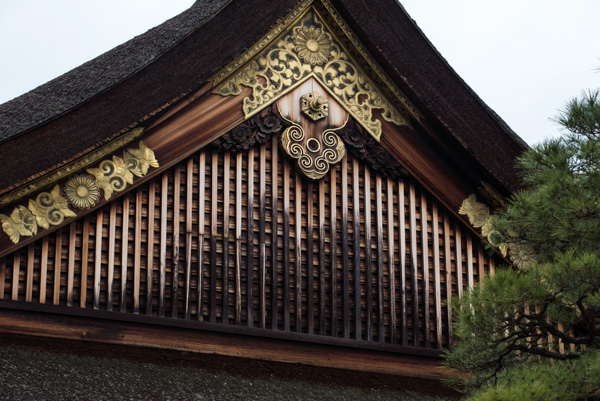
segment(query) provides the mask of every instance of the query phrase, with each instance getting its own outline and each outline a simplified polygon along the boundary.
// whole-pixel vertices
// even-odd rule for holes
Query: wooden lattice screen
[[[324,178],[316,183],[304,179],[278,150],[276,136],[272,142],[235,154],[208,147],[149,182],[88,215],[7,256],[0,259],[0,299],[83,308],[181,319],[426,348],[441,348],[451,340],[450,312],[446,300],[494,269],[494,260],[483,251],[479,240],[411,179],[391,180],[348,155]]]

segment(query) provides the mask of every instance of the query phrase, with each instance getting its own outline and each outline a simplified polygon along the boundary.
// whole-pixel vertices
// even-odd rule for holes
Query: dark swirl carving
[[[271,139],[273,135],[278,133],[290,126],[289,122],[279,116],[275,105],[271,105],[253,117],[226,133],[212,142],[212,145],[221,149],[233,152],[237,152],[241,150],[246,150],[253,146],[257,143],[261,144],[265,143]]]
[[[408,171],[385,149],[369,134],[352,118],[351,118],[346,125],[340,132],[340,136],[346,144],[347,150],[354,158],[365,161],[375,170],[393,179],[401,177],[409,177]]]

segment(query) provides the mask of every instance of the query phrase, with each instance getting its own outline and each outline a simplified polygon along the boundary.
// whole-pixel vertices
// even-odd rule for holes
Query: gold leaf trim
[[[332,33],[331,29],[315,9],[311,8],[303,15],[283,34],[278,38],[274,34],[270,44],[254,56],[247,53],[241,57],[245,62],[239,63],[240,67],[229,74],[226,80],[222,78],[226,72],[218,74],[218,79],[213,80],[214,86],[212,93],[224,96],[238,96],[241,92],[240,85],[252,88],[252,96],[243,99],[243,109],[246,118],[249,118],[311,77],[317,79],[327,90],[378,142],[382,133],[381,122],[373,117],[373,110],[378,109],[385,120],[397,125],[410,125],[408,114],[419,120],[421,116],[396,87],[390,90],[397,98],[393,104],[382,94],[373,80],[357,65],[352,57]],[[364,53],[362,57],[369,57],[368,53]],[[309,40],[315,40],[309,47]],[[385,82],[391,84],[389,77]],[[351,32],[347,27],[344,32]],[[343,25],[343,21],[339,19],[339,23]],[[383,73],[379,68],[378,73]]]
[[[137,149],[129,148],[123,152],[123,158],[113,155],[112,160],[108,159],[101,162],[98,168],[91,168],[86,171],[96,177],[95,181],[88,176],[80,175],[73,177],[64,183],[64,191],[66,198],[61,195],[61,189],[59,185],[55,185],[51,191],[39,193],[35,199],[29,199],[28,208],[20,205],[15,208],[10,216],[0,214],[0,221],[3,230],[16,245],[23,236],[33,236],[38,234],[38,227],[48,229],[52,226],[60,225],[67,218],[78,216],[69,207],[69,203],[80,209],[85,210],[94,206],[99,199],[99,188],[103,189],[105,199],[109,200],[114,191],[123,191],[128,184],[133,184],[133,174],[141,177],[147,174],[149,167],[159,168],[154,152],[141,140]]]
[[[33,181],[0,197],[0,206],[6,205],[24,198],[37,191],[71,175],[94,163],[123,146],[131,142],[140,136],[145,128],[139,127],[127,132],[118,138],[71,163],[56,170],[51,173]]]

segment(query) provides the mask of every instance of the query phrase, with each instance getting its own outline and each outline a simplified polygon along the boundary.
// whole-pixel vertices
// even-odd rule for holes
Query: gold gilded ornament
[[[14,209],[10,216],[0,214],[0,222],[2,225],[3,230],[9,237],[14,244],[18,243],[20,239],[20,236],[32,236],[37,234],[37,230],[38,228],[35,216],[26,208],[21,205]]]
[[[461,206],[459,209],[459,214],[467,215],[469,221],[473,226],[477,228],[481,227],[486,224],[490,215],[489,208],[485,205],[476,201],[476,197],[475,194],[471,194],[468,198],[463,201]]]
[[[374,109],[378,109],[383,119],[397,125],[410,125],[408,115],[420,120],[420,114],[396,88],[387,88],[394,98],[394,104],[379,90],[377,85],[353,59],[340,43],[331,33],[315,9],[311,9],[286,32],[258,52],[254,50],[241,58],[249,61],[244,64],[236,63],[237,70],[230,66],[213,78],[215,88],[212,93],[224,96],[235,96],[241,94],[241,86],[252,88],[252,96],[243,99],[243,111],[247,119],[251,117],[310,78],[315,78],[378,142],[382,133],[381,122],[373,116]],[[380,68],[373,68],[374,62],[367,62],[368,71],[384,74]],[[386,78],[385,82],[393,86],[392,81]],[[364,57],[371,58],[365,52]]]
[[[81,175],[73,177],[66,182],[64,187],[64,191],[68,201],[75,207],[82,210],[89,209],[95,205],[99,198],[99,189],[94,180],[87,176]]]
[[[530,267],[536,263],[536,256],[535,251],[530,245],[524,244],[513,244],[515,243],[509,245],[510,249],[510,258],[514,265],[518,268],[522,270],[526,270]]]
[[[159,164],[155,157],[154,151],[147,147],[143,141],[140,141],[138,149],[132,149],[130,148],[125,151],[123,155],[128,168],[135,176],[142,177],[147,174],[149,167],[159,168]]]
[[[328,116],[328,100],[315,90],[311,93],[306,94],[301,96],[301,110],[303,114],[310,118],[314,121],[317,121]]]
[[[98,187],[104,191],[104,196],[105,200],[109,200],[113,193],[115,191],[119,192],[124,190],[128,184],[133,184],[133,175],[128,168],[127,165],[123,159],[114,155],[112,160],[105,160],[100,163],[99,168],[95,168],[87,169],[87,172],[95,176]]]
[[[293,43],[295,47],[295,50],[300,58],[312,65],[320,65],[326,62],[330,59],[331,47],[331,41],[329,38],[321,29],[314,26],[304,26],[299,29],[293,38]]]
[[[84,168],[91,165],[111,153],[138,138],[142,133],[144,128],[139,127],[127,132],[116,139],[67,165],[10,192],[0,197],[0,206],[9,204],[25,197],[44,187],[47,187]]]
[[[47,229],[52,225],[58,225],[62,223],[66,217],[76,217],[75,213],[69,209],[67,199],[60,195],[60,187],[56,184],[51,192],[43,192],[37,195],[35,202],[31,198],[29,201],[29,210],[35,215],[37,223],[40,227]]]
[[[324,132],[321,138],[310,138],[306,140],[304,130],[299,126],[294,124],[285,131],[281,137],[281,145],[284,151],[291,157],[297,160],[297,168],[307,177],[314,180],[318,180],[328,173],[331,165],[340,161],[343,157],[345,153],[345,147],[343,142],[335,132],[329,130]]]

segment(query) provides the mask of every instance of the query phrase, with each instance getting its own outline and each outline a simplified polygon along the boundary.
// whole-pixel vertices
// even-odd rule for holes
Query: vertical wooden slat
[[[69,243],[67,277],[67,306],[73,306],[73,288],[74,282],[75,260],[76,231],[76,223],[74,220],[69,227]]]
[[[452,270],[451,257],[450,234],[450,225],[448,215],[444,213],[444,253],[446,276],[446,290],[447,316],[448,340],[447,344],[452,344],[453,339],[452,324]]]
[[[254,207],[254,149],[250,148],[248,154],[248,182],[248,203],[247,207],[248,225],[248,240],[247,273],[247,324],[250,328],[254,326],[253,305],[253,282],[254,260],[253,254],[254,232],[253,205]]]
[[[47,283],[48,255],[48,236],[45,236],[42,240],[41,266],[40,273],[40,283],[39,302],[44,305],[46,301]],[[4,277],[0,277],[0,286],[2,286],[0,289],[0,298],[1,300],[4,292]],[[2,268],[0,274],[4,274],[4,268]],[[5,258],[1,259],[5,262]]]
[[[107,287],[106,310],[111,312],[113,309],[113,293],[114,277],[115,255],[116,221],[117,206],[116,202],[112,202],[110,207],[109,218],[109,235],[108,239],[109,243],[108,250],[107,282]]]
[[[353,162],[352,172],[353,170],[353,222],[354,228],[353,232],[354,242],[354,247],[353,251],[354,259],[354,269],[355,315],[355,339],[362,339],[361,316],[361,272],[360,249],[360,205],[359,201],[360,197],[359,193],[360,189],[359,174],[359,165],[356,159]]]
[[[178,164],[175,169],[173,199],[174,197],[173,208],[173,237],[172,286],[171,309],[171,318],[178,318],[179,280],[180,250],[180,232],[181,188],[181,175],[182,171],[181,164]]]
[[[156,181],[152,180],[149,185],[148,206],[148,220],[147,265],[147,278],[146,285],[147,283],[146,296],[146,314],[150,316],[152,315],[152,301],[153,293],[152,289],[153,285],[153,274],[154,260],[153,256],[154,252],[154,235],[155,201]]]
[[[272,283],[271,298],[272,305],[271,328],[278,330],[278,243],[277,222],[278,200],[278,178],[279,174],[278,159],[278,138],[273,136],[271,144],[271,174],[272,178],[271,183],[271,219],[272,223],[271,232],[271,245],[272,249],[271,264],[271,279]],[[282,285],[283,299],[283,323],[285,331],[289,331],[289,226],[289,178],[286,178],[287,172],[284,167],[283,175],[284,207],[283,213],[284,215],[284,228],[283,239],[284,245],[283,254],[283,281]],[[288,199],[287,205],[285,202],[286,190]]]
[[[53,305],[59,305],[60,301],[60,284],[61,280],[62,260],[62,244],[63,230],[61,227],[56,233],[55,255],[54,276],[53,301]],[[15,276],[13,274],[13,281]],[[18,273],[17,275],[17,281],[18,279]],[[18,287],[18,280],[17,285]],[[14,292],[14,286],[13,289]]]
[[[235,319],[237,325],[241,323],[242,304],[241,299],[241,276],[242,254],[242,246],[241,242],[242,230],[242,167],[243,161],[241,152],[239,152],[236,157],[236,226],[235,238],[236,244],[235,246],[236,250],[235,273],[235,298],[236,296],[235,305]]]
[[[494,255],[492,255],[489,257],[489,261],[490,275],[495,275],[495,264]]]
[[[283,192],[284,214],[284,237],[283,260],[284,264],[283,269],[283,303],[284,309],[283,313],[284,323],[284,329],[286,332],[290,331],[290,246],[290,178],[289,163],[283,162]],[[273,150],[274,166],[276,166],[277,156],[277,148],[276,139],[274,138]],[[276,213],[273,219],[274,223],[274,236],[276,236]],[[278,268],[274,267],[274,271],[276,272]],[[274,190],[274,194],[277,194],[276,190]],[[274,210],[276,203],[274,200]],[[278,266],[275,262],[273,266]],[[276,274],[273,275],[276,279]]]
[[[6,276],[6,257],[0,257],[0,299],[4,299],[5,282]]]
[[[388,214],[387,218],[388,230],[388,254],[389,288],[390,312],[390,336],[392,345],[396,343],[396,327],[397,323],[396,312],[396,295],[394,247],[394,202],[393,181],[388,178],[387,181],[387,210]]]
[[[33,284],[33,279],[34,261],[35,257],[34,252],[35,248],[34,247],[34,243],[30,243],[28,246],[27,266],[26,287],[25,302],[32,302]],[[71,302],[72,300],[72,281],[71,283]],[[69,256],[71,258],[71,252]]]
[[[102,250],[102,236],[103,214],[102,209],[99,209],[97,213],[96,222],[95,245],[95,256],[94,287],[94,291],[93,308],[98,311],[100,304],[100,286],[101,272]]]
[[[165,172],[162,177],[161,190],[161,215],[160,238],[160,252],[159,256],[160,260],[159,271],[159,316],[164,317],[165,315],[165,302],[166,268],[167,229],[167,223],[168,219],[167,212],[168,188],[168,176]]]
[[[460,227],[457,225],[455,225],[455,238],[456,258],[457,284],[459,297],[462,297],[463,293],[463,280],[462,257],[462,235]]]
[[[142,221],[143,192],[139,187],[136,194],[135,215],[135,223],[134,246],[134,266],[133,289],[133,314],[139,314],[140,289],[141,279],[140,275],[141,267]]]
[[[467,251],[466,249],[467,255],[467,266],[468,282],[469,288],[473,288],[474,287],[473,254],[473,248],[472,239],[470,235],[467,235]]]
[[[122,237],[121,260],[121,284],[120,305],[119,312],[126,312],[126,298],[127,282],[128,248],[129,226],[129,216],[130,198],[128,193],[123,198],[122,225]]]
[[[406,236],[405,199],[405,192],[404,182],[400,181],[398,184],[398,199],[399,221],[399,240],[400,274],[400,283],[401,319],[401,333],[402,345],[408,346],[407,308],[407,293],[406,270]]]
[[[296,242],[295,245],[295,261],[296,265],[295,267],[296,289],[296,322],[295,326],[297,332],[302,332],[302,261],[301,242],[302,220],[301,200],[302,194],[302,187],[301,180],[298,174],[296,174],[296,179],[295,186],[296,190],[295,197],[296,230],[295,237]]]
[[[210,307],[209,322],[216,323],[217,305],[217,249],[218,223],[218,180],[219,176],[218,167],[218,152],[213,152],[212,156],[211,179],[211,225],[210,248]]]
[[[365,209],[365,265],[366,275],[365,279],[366,283],[366,288],[365,292],[366,300],[366,314],[367,319],[366,323],[367,327],[367,341],[373,341],[373,322],[372,273],[373,269],[372,262],[372,249],[371,204],[371,192],[370,173],[368,168],[364,168],[364,187]]]
[[[259,150],[260,154],[259,161],[259,328],[265,328],[266,320],[266,287],[265,283],[266,279],[266,229],[265,225],[266,213],[266,190],[265,186],[266,176],[266,146],[262,145]]]
[[[478,250],[478,282],[480,283],[482,282],[485,275],[485,263],[484,258],[483,249],[481,246],[477,246]]]
[[[14,253],[13,260],[13,266],[12,289],[12,300],[17,302],[19,293],[20,269],[21,253],[19,249]],[[59,304],[58,303],[55,290],[55,304]]]
[[[337,325],[338,321],[337,304],[337,229],[337,184],[336,169],[333,168],[330,176],[331,182],[330,195],[331,193],[330,210],[330,219],[331,241],[330,253],[331,257],[331,336],[336,337],[338,336],[338,330]]]
[[[350,338],[350,313],[349,272],[350,266],[349,257],[348,234],[348,162],[346,156],[342,161],[342,254],[343,276],[343,312],[344,338]]]
[[[432,201],[432,220],[433,250],[434,276],[435,307],[436,336],[437,348],[442,348],[442,312],[441,289],[440,261],[439,242],[439,223],[438,208],[436,203]]]
[[[307,308],[308,330],[308,334],[314,334],[314,279],[313,275],[314,263],[313,245],[314,237],[313,238],[314,231],[313,222],[314,212],[313,208],[314,206],[314,198],[313,196],[314,192],[313,183],[309,182],[307,186],[307,264]]]
[[[319,183],[319,303],[320,307],[319,316],[319,335],[326,335],[326,285],[325,268],[326,270],[325,261],[325,190],[326,192],[325,184],[325,180],[320,180]]]
[[[378,300],[378,338],[379,342],[385,342],[384,313],[384,283],[383,260],[383,228],[382,191],[382,178],[378,174],[376,177],[376,213],[377,235],[377,280],[378,284],[377,288]]]
[[[87,282],[88,270],[89,246],[90,248],[89,239],[89,216],[85,216],[83,221],[82,238],[82,249],[81,272],[80,297],[80,308],[85,308],[87,300]],[[43,265],[44,253],[42,249],[42,263]],[[40,281],[40,289],[42,284]]]
[[[204,151],[201,151],[199,158],[199,204],[198,209],[199,213],[198,222],[199,231],[198,238],[198,276],[197,289],[198,293],[197,314],[197,319],[202,322],[203,318],[203,282],[204,250],[205,228],[205,210],[206,178],[206,155]],[[241,155],[238,155],[238,166],[239,164]]]
[[[193,169],[194,159],[190,157],[187,164],[186,181],[186,209],[185,224],[186,222],[185,247],[186,254],[185,257],[185,289],[184,312],[184,318],[189,320],[191,316],[191,281],[192,259],[192,232],[193,190]]]
[[[222,288],[222,323],[227,324],[229,323],[229,312],[228,308],[229,302],[229,230],[230,208],[230,153],[226,152],[224,155],[224,163],[223,208],[223,249]]]
[[[429,272],[429,255],[428,232],[428,221],[427,200],[424,194],[421,192],[421,229],[422,239],[421,243],[422,249],[423,284],[424,314],[424,339],[426,348],[431,348],[430,333],[430,323],[431,319],[430,312],[430,295]]]
[[[418,310],[419,306],[418,289],[417,249],[416,216],[416,201],[415,188],[412,182],[409,189],[410,224],[411,257],[412,297],[412,314],[413,336],[413,346],[419,346],[419,325]]]

